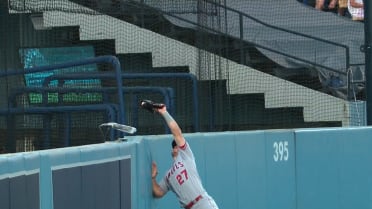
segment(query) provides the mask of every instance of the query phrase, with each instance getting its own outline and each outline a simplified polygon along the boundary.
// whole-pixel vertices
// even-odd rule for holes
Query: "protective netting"
[[[282,128],[323,127],[364,125],[363,105],[358,100],[363,100],[364,76],[364,55],[359,49],[364,40],[362,23],[354,22],[349,18],[337,16],[334,12],[318,11],[295,0],[286,0],[280,3],[270,0],[216,0],[212,1],[198,0],[133,0],[10,0],[8,5],[3,2],[1,8],[0,69],[4,76],[0,77],[1,108],[4,110],[1,119],[0,145],[5,152],[50,148],[102,142],[103,138],[98,128],[99,124],[113,120],[122,121],[137,128],[137,134],[161,134],[167,131],[161,118],[138,110],[138,102],[145,98],[160,102],[168,102],[172,113],[184,132],[207,131],[225,131]],[[50,80],[45,87],[43,82],[47,77],[67,75],[75,73],[89,75],[114,72],[112,67],[103,63],[30,74],[4,75],[14,71],[24,71],[29,68],[44,66],[95,57],[111,54],[120,60],[122,74],[167,74],[172,76],[123,78],[125,118],[119,120],[117,113],[118,97],[116,78],[70,78]],[[27,113],[28,108],[39,107],[99,105],[108,103],[110,107],[74,113],[65,112]],[[196,87],[191,78],[175,76],[180,73],[186,73],[196,76]],[[22,110],[9,116],[7,112],[12,104]],[[37,88],[49,88],[47,96]],[[110,108],[115,110],[115,118],[111,119]],[[75,88],[83,89],[70,92]]]

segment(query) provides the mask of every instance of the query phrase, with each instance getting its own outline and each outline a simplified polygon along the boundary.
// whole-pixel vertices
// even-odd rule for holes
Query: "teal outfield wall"
[[[209,194],[214,197],[220,208],[239,209],[365,209],[372,209],[372,128],[366,127],[353,128],[311,129],[253,131],[185,134],[195,155],[201,178]],[[122,209],[126,208],[141,209],[164,209],[179,208],[178,201],[172,193],[161,199],[153,199],[151,193],[151,161],[157,162],[159,170],[159,179],[163,175],[171,164],[170,149],[171,135],[159,135],[157,136],[138,136],[128,137],[128,142],[109,142],[101,144],[25,153],[0,155],[0,176],[1,208],[19,209],[26,205],[30,208],[57,209],[68,203],[68,208]]]

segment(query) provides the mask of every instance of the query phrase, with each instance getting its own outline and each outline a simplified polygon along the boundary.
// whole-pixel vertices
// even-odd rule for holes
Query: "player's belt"
[[[187,204],[184,208],[187,209],[191,209],[197,202],[203,198],[202,195],[197,196],[193,201],[192,201]]]

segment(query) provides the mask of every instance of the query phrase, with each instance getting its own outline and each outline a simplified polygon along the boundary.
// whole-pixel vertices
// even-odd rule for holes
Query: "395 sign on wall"
[[[289,157],[289,152],[288,143],[289,145],[288,141],[284,141],[286,140],[282,141],[275,141],[273,144],[273,158],[275,162],[282,161],[288,161]]]

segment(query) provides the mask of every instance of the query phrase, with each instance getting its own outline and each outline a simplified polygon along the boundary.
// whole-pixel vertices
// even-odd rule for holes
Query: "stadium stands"
[[[205,4],[206,13],[199,14],[202,19],[196,23],[184,18],[185,12],[195,13],[195,8],[173,5],[174,9],[151,7],[133,2],[121,1],[121,5],[97,5],[90,1],[79,1],[55,0],[53,4],[35,0],[24,2],[11,0],[9,9],[13,24],[28,25],[34,16],[23,12],[32,11],[37,14],[38,22],[44,27],[29,27],[12,33],[17,34],[28,32],[30,36],[21,37],[18,45],[23,49],[34,47],[94,46],[95,56],[108,54],[116,56],[120,61],[122,73],[128,75],[138,73],[153,74],[166,72],[170,76],[185,73],[196,77],[198,87],[196,100],[192,82],[175,78],[165,78],[157,79],[141,78],[137,80],[124,81],[124,86],[129,87],[143,86],[152,87],[168,87],[174,89],[174,113],[185,132],[263,129],[362,125],[364,116],[352,112],[364,106],[323,92],[317,89],[281,78],[271,72],[279,65],[265,56],[262,50],[275,51],[275,49],[259,45],[255,46],[238,34],[238,39],[223,31],[223,24],[219,31],[215,27],[216,19],[223,17],[223,13],[217,13],[209,3]],[[124,104],[117,107],[122,108],[120,120],[139,125],[139,134],[155,134],[164,132],[160,125],[149,127],[145,126],[146,122],[156,120],[150,116],[140,113],[137,116],[128,108],[147,94],[127,95],[123,98]],[[4,94],[10,95],[14,87],[23,86],[24,77],[17,81],[7,80],[3,83],[10,91]],[[100,80],[102,87],[114,87],[120,80],[106,81]],[[99,72],[115,71],[110,66],[97,65]],[[182,19],[178,19],[166,12],[178,13]],[[163,100],[164,98],[153,95],[153,100]],[[3,108],[7,107],[9,101],[4,101]],[[239,20],[230,23],[239,25]],[[12,66],[17,66],[17,58]],[[185,8],[191,11],[180,11]],[[190,25],[199,29],[194,30]],[[18,52],[12,56],[19,56]],[[147,18],[140,19],[141,15]]]

